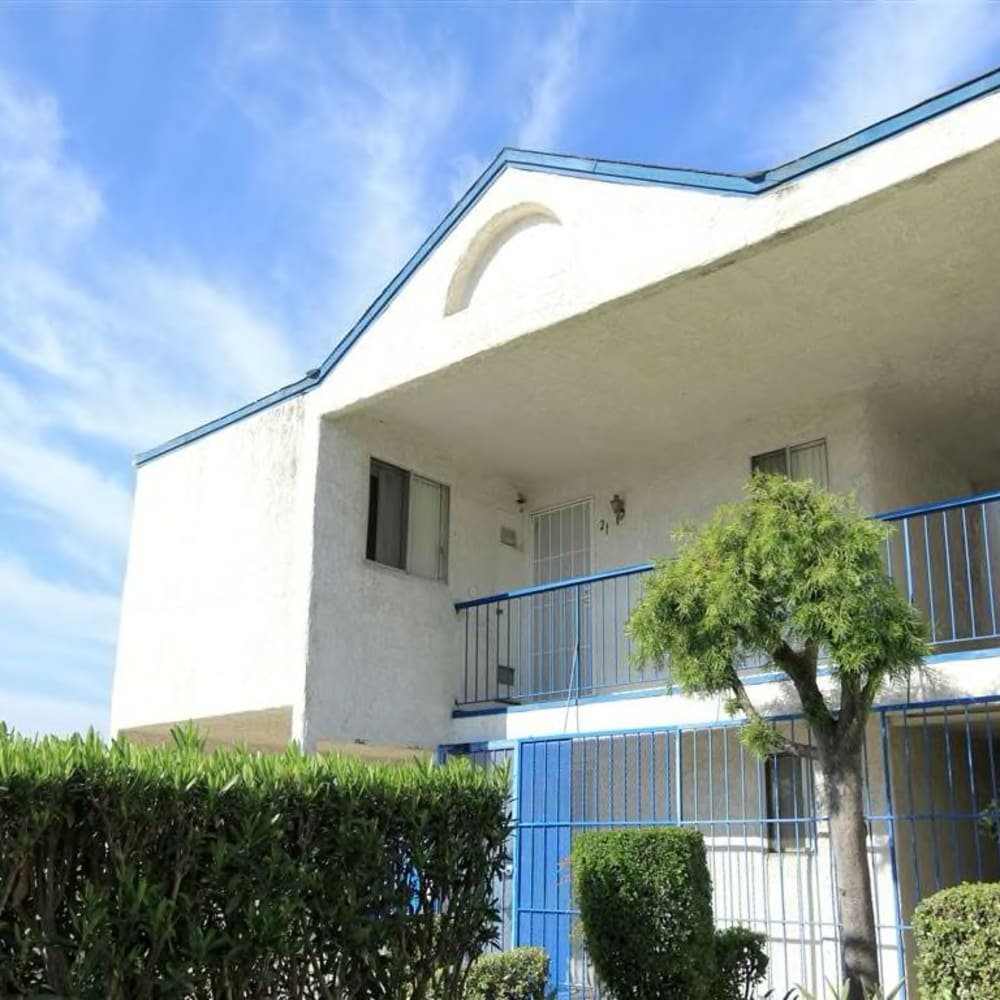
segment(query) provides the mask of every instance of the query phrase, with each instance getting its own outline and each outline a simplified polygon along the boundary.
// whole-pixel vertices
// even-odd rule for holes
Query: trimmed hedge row
[[[486,771],[459,759],[444,766],[372,767],[341,757],[307,757],[293,749],[278,757],[237,750],[205,754],[193,733],[177,733],[172,748],[141,747],[122,741],[106,747],[94,736],[33,742],[0,728],[0,995],[54,994],[105,1000],[253,998],[460,998],[468,964],[494,937],[499,911],[491,887],[505,866],[508,829],[506,771]]]
[[[924,1000],[994,1000],[1000,993],[1000,883],[965,883],[936,893],[921,902],[914,911],[913,926],[917,949],[917,973],[920,997]]]

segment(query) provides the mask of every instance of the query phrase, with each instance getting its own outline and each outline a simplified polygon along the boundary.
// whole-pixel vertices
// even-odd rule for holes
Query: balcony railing
[[[669,669],[635,666],[624,626],[642,593],[642,578],[654,568],[651,562],[460,602],[455,605],[464,627],[465,651],[463,705],[566,700],[669,683]],[[1000,491],[890,512],[877,516],[896,527],[884,546],[888,573],[926,617],[933,649],[941,652],[1000,644],[998,589],[1000,585]],[[766,663],[747,666],[747,671],[766,669]]]

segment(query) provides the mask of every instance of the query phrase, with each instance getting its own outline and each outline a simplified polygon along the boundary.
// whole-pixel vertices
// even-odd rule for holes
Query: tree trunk
[[[831,749],[820,754],[820,763],[828,795],[831,843],[835,862],[837,899],[839,915],[843,977],[850,985],[848,1000],[862,1000],[876,991],[879,985],[877,938],[867,851],[867,833],[863,800],[862,750],[860,741],[856,747]]]

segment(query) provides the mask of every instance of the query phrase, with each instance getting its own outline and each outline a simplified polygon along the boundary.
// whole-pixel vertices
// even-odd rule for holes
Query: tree
[[[852,498],[817,490],[811,483],[757,474],[747,483],[745,502],[721,506],[705,526],[680,531],[678,557],[658,563],[627,626],[639,661],[646,663],[669,659],[673,681],[691,694],[725,694],[729,712],[746,716],[740,739],[758,756],[786,753],[816,761],[826,787],[836,874],[843,970],[851,1000],[872,994],[879,986],[876,934],[863,807],[863,743],[869,712],[883,685],[921,666],[928,649],[921,617],[886,575],[880,553],[890,527],[863,515]],[[764,655],[791,680],[811,735],[808,743],[792,741],[763,716],[751,700],[740,674],[740,664]],[[818,668],[821,657],[829,664],[830,685],[821,681]]]

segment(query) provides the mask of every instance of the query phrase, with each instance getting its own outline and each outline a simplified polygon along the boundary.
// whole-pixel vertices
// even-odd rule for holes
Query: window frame
[[[792,454],[822,445],[823,449],[823,471],[826,482],[822,484],[816,484],[822,489],[830,490],[829,453],[828,441],[825,436],[803,442],[787,445],[751,455],[750,460],[750,467],[751,475],[758,471],[757,462],[762,459],[771,458],[779,454],[783,456],[784,462],[784,475],[791,479]]]
[[[450,553],[450,486],[431,477],[372,455],[369,459],[369,494],[367,508],[364,557],[368,563],[413,577],[448,584]],[[441,509],[438,527],[439,558],[437,576],[414,572],[411,568],[412,517],[411,496],[412,484],[414,479],[440,490]],[[378,499],[372,489],[374,474],[380,467],[402,475],[404,484],[400,531],[402,565],[377,559]]]
[[[773,855],[812,853],[815,849],[817,830],[815,776],[811,761],[789,753],[779,753],[767,756],[762,762],[761,779],[764,783],[764,802],[765,806],[764,839],[766,854]],[[797,768],[797,780],[791,784],[793,800],[791,816],[782,815],[780,771],[775,769],[782,766]],[[783,835],[783,831],[791,831],[791,835]]]

